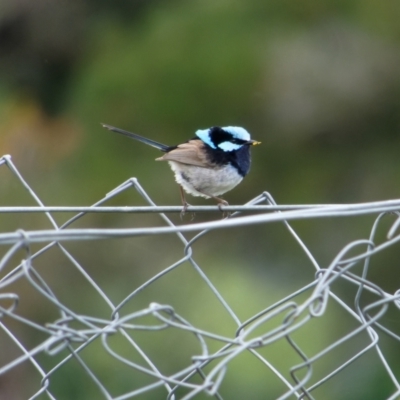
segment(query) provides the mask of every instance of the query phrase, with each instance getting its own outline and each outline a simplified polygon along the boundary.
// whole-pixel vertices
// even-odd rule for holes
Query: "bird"
[[[185,192],[193,196],[200,196],[208,199],[212,197],[217,203],[219,208],[230,204],[219,196],[236,187],[248,173],[250,169],[251,158],[250,153],[250,147],[262,143],[252,139],[248,131],[242,127],[232,126],[221,127],[217,126],[197,130],[193,138],[181,144],[169,146],[128,131],[106,124],[100,124],[106,129],[129,137],[156,148],[166,154],[156,159],[156,161],[167,161],[175,175],[175,179],[179,186],[183,208],[180,215],[184,215],[189,205],[185,197]]]

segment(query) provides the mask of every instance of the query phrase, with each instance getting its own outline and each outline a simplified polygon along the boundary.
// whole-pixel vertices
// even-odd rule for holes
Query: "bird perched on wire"
[[[168,161],[175,175],[176,181],[179,185],[183,207],[182,214],[187,210],[188,204],[185,198],[184,191],[192,195],[215,199],[220,207],[229,203],[217,196],[221,195],[237,186],[249,171],[251,159],[250,154],[250,146],[260,144],[260,142],[251,139],[250,135],[244,128],[231,126],[225,127],[213,127],[206,129],[200,129],[195,132],[195,137],[179,145],[169,146],[110,125],[102,124],[108,130],[122,134],[156,148],[166,153],[155,160],[160,161]]]

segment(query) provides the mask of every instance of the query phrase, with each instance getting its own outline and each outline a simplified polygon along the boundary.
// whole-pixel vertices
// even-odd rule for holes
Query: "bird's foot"
[[[180,216],[181,220],[183,219],[186,213],[187,209],[190,205],[186,200],[183,203],[183,207],[180,213]],[[195,213],[193,212],[192,211],[190,221],[193,221],[195,217]]]
[[[219,198],[218,207],[222,213],[222,218],[225,219],[230,217],[231,213],[232,212],[221,210],[223,209],[221,207],[225,206],[229,206],[229,204],[226,200],[220,199]]]

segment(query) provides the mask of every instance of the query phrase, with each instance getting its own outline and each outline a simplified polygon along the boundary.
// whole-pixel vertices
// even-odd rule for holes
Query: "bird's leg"
[[[181,209],[180,215],[181,219],[183,218],[185,214],[187,209],[190,204],[186,201],[184,191],[181,185],[179,185],[180,191],[181,199],[183,206],[182,211]],[[193,212],[192,219],[194,218],[194,214]]]
[[[223,215],[222,216],[223,218],[227,218],[229,217],[231,213],[229,212],[230,211],[226,212],[221,209],[222,206],[229,206],[229,203],[225,200],[221,198],[215,196],[202,192],[201,192],[197,189],[199,192],[209,197],[215,199],[213,200],[217,201],[218,208],[219,208]]]

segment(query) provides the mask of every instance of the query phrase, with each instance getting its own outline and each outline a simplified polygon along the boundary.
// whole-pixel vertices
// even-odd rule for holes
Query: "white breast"
[[[232,189],[241,182],[242,177],[238,172],[236,168],[229,164],[215,169],[212,169],[179,163],[174,161],[168,161],[175,174],[176,182],[182,186],[186,192],[194,196],[199,196],[207,198],[220,195]]]

